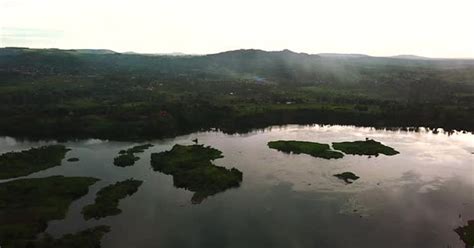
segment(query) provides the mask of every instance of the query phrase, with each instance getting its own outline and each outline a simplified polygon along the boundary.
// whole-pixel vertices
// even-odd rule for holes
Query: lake
[[[101,180],[90,188],[90,192],[72,204],[65,219],[49,222],[47,231],[56,237],[102,224],[111,225],[111,232],[103,237],[102,248],[157,247],[332,247],[386,247],[403,248],[438,247],[465,247],[453,229],[474,218],[474,135],[470,133],[435,133],[422,129],[418,132],[380,130],[348,126],[289,126],[273,127],[243,135],[228,135],[217,131],[195,133],[170,139],[150,141],[155,146],[137,155],[141,158],[133,166],[121,168],[112,164],[119,151],[141,143],[108,141],[93,139],[62,143],[72,149],[66,157],[78,157],[80,162],[68,162],[64,158],[62,165],[29,175],[25,179],[55,175],[96,177]],[[168,150],[175,144],[191,144],[196,137],[200,144],[209,145],[223,152],[224,158],[213,160],[214,164],[228,168],[234,167],[243,172],[243,180],[240,187],[227,190],[209,197],[199,204],[191,204],[192,192],[174,187],[172,177],[153,170],[150,164],[150,154]],[[267,142],[274,140],[299,140],[326,143],[361,140],[371,138],[395,149],[401,153],[394,156],[367,156],[347,155],[340,159],[327,160],[303,154],[287,154],[268,148]],[[119,207],[123,211],[120,215],[86,221],[81,214],[82,207],[93,202],[97,191],[105,186],[129,178],[140,179],[143,183],[136,193],[120,202]],[[47,141],[36,142],[16,140],[10,137],[0,137],[0,153],[21,150],[57,142]],[[353,172],[361,178],[350,185],[332,175],[346,171]]]

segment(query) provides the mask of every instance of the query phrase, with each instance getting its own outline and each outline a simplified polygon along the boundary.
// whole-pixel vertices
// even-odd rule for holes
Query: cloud
[[[32,47],[45,46],[50,46],[56,43],[63,35],[63,31],[55,30],[44,29],[24,28],[7,27],[5,28],[1,28],[0,33],[0,42],[1,46],[28,46]]]

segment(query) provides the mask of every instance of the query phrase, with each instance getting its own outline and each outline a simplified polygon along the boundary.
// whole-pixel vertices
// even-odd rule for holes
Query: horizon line
[[[203,53],[195,53],[171,52],[136,52],[131,50],[122,52],[119,52],[112,49],[106,48],[68,48],[46,47],[34,47],[12,46],[1,46],[0,49],[19,49],[42,50],[60,50],[65,51],[82,50],[86,50],[97,51],[104,50],[112,52],[118,54],[128,54],[147,55],[164,56],[168,55],[173,56],[203,56],[219,54],[228,52],[241,51],[248,51],[255,50],[253,51],[272,52],[291,52],[297,54],[304,54],[312,56],[318,56],[325,55],[329,56],[333,55],[336,56],[340,55],[353,56],[363,56],[377,58],[391,58],[395,59],[424,60],[474,60],[474,57],[432,57],[422,56],[414,54],[400,54],[384,56],[376,56],[363,53],[359,53],[355,52],[354,53],[332,52],[310,53],[304,52],[297,52],[290,49],[272,50],[267,50],[256,48],[244,48],[220,51],[221,52]],[[412,58],[406,58],[408,57],[414,57]]]

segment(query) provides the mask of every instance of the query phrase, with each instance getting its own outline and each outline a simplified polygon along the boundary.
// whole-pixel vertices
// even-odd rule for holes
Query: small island
[[[133,147],[126,150],[122,150],[119,152],[119,156],[115,157],[114,160],[114,165],[121,167],[125,167],[134,165],[137,160],[138,162],[139,158],[139,157],[135,156],[135,153],[142,153],[147,149],[154,146],[151,144],[146,144],[142,145],[138,145]]]
[[[125,151],[125,153],[142,153],[149,148],[153,147],[153,145],[151,144],[144,144],[142,145],[138,145],[133,147],[126,150],[122,150],[121,152]]]
[[[339,150],[347,154],[356,155],[367,155],[372,156],[370,155],[378,156],[379,154],[383,154],[389,156],[399,154],[399,152],[392,148],[388,146],[383,145],[383,144],[372,139],[367,139],[364,141],[342,142],[334,142],[332,147],[336,150]]]
[[[132,195],[136,192],[143,182],[138,180],[129,179],[124,181],[118,182],[112,185],[107,186],[101,189],[97,194],[95,201],[95,203],[84,207],[82,211],[83,215],[86,220],[93,218],[98,219],[108,216],[118,215],[122,211],[118,208],[119,200],[120,200]]]
[[[342,180],[347,184],[350,184],[354,181],[360,178],[361,177],[356,176],[354,173],[350,172],[344,172],[342,173],[333,175],[336,177]]]
[[[337,151],[331,150],[329,145],[327,144],[315,143],[317,142],[297,141],[292,140],[288,141],[280,140],[278,141],[274,141],[268,142],[268,147],[272,148],[285,153],[302,154],[301,153],[310,155],[314,157],[322,158],[327,159],[338,159],[343,157],[345,155],[342,153]]]
[[[456,228],[454,231],[458,234],[460,238],[465,244],[465,246],[466,248],[470,248],[474,247],[474,220],[469,220],[467,225],[460,227]]]
[[[72,158],[68,158],[67,161],[70,162],[78,162],[79,160],[79,158],[74,157]]]
[[[98,179],[86,177],[75,177],[54,176],[43,178],[21,179],[0,184],[0,235],[1,245],[5,247],[23,247],[20,245],[35,239],[37,235],[46,229],[48,221],[63,219],[65,216],[70,204],[74,201],[87,194],[91,185],[95,183]]]
[[[114,158],[114,162],[113,162],[115,166],[124,167],[131,166],[135,164],[135,162],[139,160],[139,157],[138,157],[131,153],[124,153],[126,154],[122,154],[117,157]]]
[[[65,158],[66,153],[71,150],[62,145],[50,145],[37,148],[30,148],[32,149],[16,152],[10,152],[0,155],[0,179],[5,179],[26,176],[32,173],[47,169],[53,167],[61,165],[61,161]]]
[[[175,144],[170,151],[166,151],[159,153],[153,153],[151,156],[151,164],[154,170],[173,176],[174,185],[179,188],[184,188],[193,192],[192,203],[200,203],[207,197],[226,190],[230,188],[240,186],[242,179],[242,172],[234,168],[230,169],[214,165],[211,161],[223,157],[222,152],[211,147],[206,147],[202,145],[191,145],[187,146]]]

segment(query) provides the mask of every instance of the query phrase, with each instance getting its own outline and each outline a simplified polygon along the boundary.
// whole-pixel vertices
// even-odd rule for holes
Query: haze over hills
[[[74,50],[11,48],[2,48],[0,51],[2,71],[15,71],[19,73],[79,74],[96,75],[112,70],[122,73],[141,75],[145,74],[163,79],[172,79],[178,77],[198,80],[205,78],[216,80],[246,80],[272,83],[307,85],[325,83],[342,83],[347,84],[374,83],[378,84],[393,83],[393,79],[402,79],[407,82],[426,81],[454,81],[468,83],[474,81],[474,60],[434,59],[419,59],[413,56],[385,57],[377,57],[355,54],[317,54],[297,53],[289,50],[277,51],[266,51],[255,49],[244,49],[205,55],[196,55],[180,56],[119,53],[110,50],[98,49],[82,49]]]
[[[171,52],[143,53],[131,51],[122,52],[118,52],[108,49],[69,49],[47,48],[39,48],[17,47],[0,47],[0,49],[5,50],[41,50],[45,51],[49,50],[66,51],[89,54],[121,54],[142,55],[165,56],[199,56],[214,55],[230,53],[255,53],[260,52],[265,53],[274,53],[293,54],[308,55],[324,57],[341,58],[365,58],[363,57],[386,58],[408,59],[413,60],[474,60],[474,58],[433,58],[409,54],[403,54],[391,56],[372,56],[367,54],[347,53],[323,53],[309,54],[303,52],[299,53],[286,49],[278,51],[269,51],[258,49],[242,49],[226,51],[210,54],[190,54],[179,52]]]
[[[10,117],[0,119],[0,135],[26,134],[40,137],[58,135],[111,138],[150,137],[164,137],[209,128],[219,128],[232,132],[278,124],[299,123],[322,123],[379,126],[428,126],[472,130],[474,123],[474,60],[452,60],[376,57],[362,55],[318,54],[295,53],[289,50],[277,51],[266,51],[254,49],[235,50],[215,54],[192,56],[171,56],[116,53],[108,50],[74,50],[2,48],[0,52],[0,115]]]
[[[195,0],[0,0],[0,248],[147,248],[151,247],[308,248],[322,247],[341,248],[395,248],[474,247],[474,142],[474,0],[282,0],[241,0],[237,1]]]
[[[69,51],[80,53],[100,54],[116,54],[117,52],[107,49],[72,49]]]
[[[423,60],[431,59],[435,59],[436,58],[431,58],[425,57],[414,55],[397,55],[395,56],[390,56],[393,58],[406,59]]]
[[[370,57],[369,55],[361,54],[352,54],[334,53],[320,53],[316,55],[318,55],[324,57],[331,57],[348,58],[355,58],[366,57]]]

